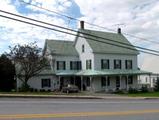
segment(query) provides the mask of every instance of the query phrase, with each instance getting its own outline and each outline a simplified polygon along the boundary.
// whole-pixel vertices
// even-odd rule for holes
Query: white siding
[[[38,90],[44,89],[45,90],[49,90],[53,91],[53,90],[58,88],[59,86],[58,82],[58,78],[55,76],[47,75],[45,76],[36,76],[30,79],[29,78],[28,84],[30,87]],[[51,81],[51,86],[50,87],[46,87],[42,88],[42,85],[41,80],[44,79],[50,79]],[[17,80],[17,88],[21,88],[20,87],[22,84],[22,80],[21,82],[18,78]]]
[[[81,60],[82,64],[82,69],[85,70],[86,68],[86,60],[87,60],[91,59],[92,63],[92,69],[94,69],[94,53],[93,55],[92,50],[90,46],[86,40],[87,39],[82,38],[78,38],[78,41],[77,39],[75,47],[79,55],[79,59]],[[83,53],[82,50],[82,45],[84,45],[85,50]]]
[[[135,55],[126,55],[112,54],[94,54],[94,60],[95,70],[101,70],[101,59],[109,59],[110,63],[110,69],[114,69],[114,61],[115,59],[119,59],[122,60],[122,69],[125,69],[125,60],[132,60],[132,65],[133,63],[132,67],[133,69],[137,69],[138,68],[137,61],[137,56]]]
[[[66,66],[66,70],[70,70],[70,61],[79,61],[79,57],[77,56],[53,56],[53,57],[55,61],[55,63],[54,70],[57,71],[57,66],[56,61],[65,61]]]

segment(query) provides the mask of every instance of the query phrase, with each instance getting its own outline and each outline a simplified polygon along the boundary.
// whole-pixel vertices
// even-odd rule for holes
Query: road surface
[[[21,98],[0,98],[0,120],[159,120],[159,100],[113,100],[93,99],[45,99],[39,98],[41,99]]]

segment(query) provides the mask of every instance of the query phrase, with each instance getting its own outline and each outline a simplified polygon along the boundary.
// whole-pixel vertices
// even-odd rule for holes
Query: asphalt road
[[[36,99],[24,98],[26,99],[20,98],[0,98],[0,120],[159,120],[159,100],[113,100],[91,99],[87,99],[89,100],[83,99]]]

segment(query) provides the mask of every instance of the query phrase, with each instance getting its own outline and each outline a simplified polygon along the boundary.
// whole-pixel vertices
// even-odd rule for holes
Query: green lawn
[[[124,96],[137,97],[159,97],[159,92],[150,92],[146,93],[140,93],[130,94],[128,93],[129,94],[124,94]]]
[[[17,94],[28,95],[81,95],[79,96],[83,95],[87,95],[84,93],[80,93],[82,92],[76,93],[68,93],[70,94],[59,92],[0,92],[0,94],[15,94],[19,95]]]
[[[0,94],[15,94],[19,95],[17,94],[30,95],[73,95],[82,96],[80,95],[84,96],[87,95],[92,95],[90,94],[88,94],[87,92],[87,94],[83,92],[81,93],[82,92],[78,93],[72,93],[66,94],[68,93],[54,92],[0,92]],[[135,93],[131,94],[133,93],[129,94],[131,93],[120,94],[118,94],[122,96],[137,97],[159,97],[159,92],[150,92],[146,93]],[[93,95],[98,95],[98,93],[94,93],[96,94],[92,94]]]

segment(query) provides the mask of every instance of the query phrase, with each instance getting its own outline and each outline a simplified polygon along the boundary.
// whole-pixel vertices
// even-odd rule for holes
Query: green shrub
[[[148,90],[147,86],[143,86],[141,89],[141,92],[144,93],[148,92]]]
[[[47,92],[51,92],[51,89],[48,89]]]
[[[26,92],[30,91],[30,86],[27,84],[21,84],[23,85],[19,88],[19,92]]]
[[[134,88],[132,88],[130,87],[128,91],[128,93],[132,94],[137,93],[138,93],[138,90]]]

